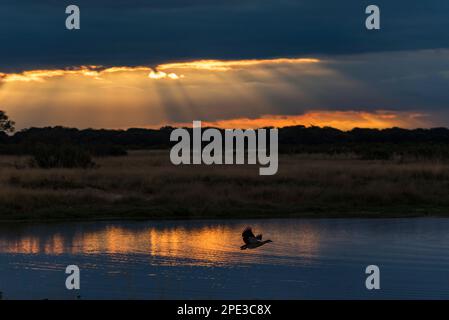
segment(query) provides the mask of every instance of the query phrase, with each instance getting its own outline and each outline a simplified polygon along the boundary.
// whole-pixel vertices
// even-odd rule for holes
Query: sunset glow
[[[304,64],[319,63],[320,59],[304,58],[291,59],[285,58],[278,59],[264,59],[256,60],[258,59],[244,60],[229,61],[211,60],[203,60],[188,62],[182,62],[159,65],[158,70],[185,69],[195,69],[199,70],[222,71],[226,71],[234,69],[244,68],[248,67],[264,65],[297,64]]]
[[[319,111],[296,115],[288,115],[284,116],[278,115],[266,115],[256,119],[242,118],[208,122],[203,122],[202,126],[222,128],[240,128],[245,129],[250,128],[254,129],[266,127],[275,127],[280,128],[284,127],[302,125],[307,126],[331,127],[343,130],[350,130],[356,127],[363,128],[371,128],[412,127],[418,127],[426,125],[426,115],[418,113],[396,112],[381,111],[377,112],[343,111]],[[182,126],[191,127],[191,123],[179,123],[174,126]]]
[[[16,122],[19,129],[34,126],[56,126],[124,129],[132,127],[158,128],[166,125],[187,126],[194,120],[200,120],[209,126],[228,128],[282,127],[295,125],[316,126],[329,126],[345,130],[357,127],[385,128],[396,126],[410,128],[432,125],[431,115],[413,110],[398,110],[382,103],[369,108],[358,109],[359,101],[367,101],[363,93],[376,94],[363,83],[345,75],[333,67],[336,62],[313,58],[276,58],[272,59],[229,60],[204,60],[169,63],[156,66],[120,66],[106,67],[93,65],[51,70],[30,70],[17,73],[0,73],[0,104]]]

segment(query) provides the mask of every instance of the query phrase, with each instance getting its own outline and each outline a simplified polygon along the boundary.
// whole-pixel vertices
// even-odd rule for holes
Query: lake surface
[[[4,299],[74,299],[79,293],[82,299],[354,299],[402,298],[449,299],[449,219],[419,218],[414,219],[293,219],[169,221],[153,221],[23,224],[0,224],[0,288]],[[241,231],[248,225],[274,242],[253,250],[241,250]],[[81,269],[81,289],[78,293],[65,289],[65,266],[75,264]],[[365,267],[373,264],[379,266],[381,289],[369,291],[365,288]]]

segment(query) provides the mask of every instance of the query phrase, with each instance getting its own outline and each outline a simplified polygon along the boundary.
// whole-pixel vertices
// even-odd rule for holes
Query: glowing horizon
[[[345,131],[357,128],[368,128],[383,129],[395,127],[410,128],[417,128],[425,124],[427,115],[423,113],[411,112],[396,112],[383,110],[372,112],[347,110],[345,111],[316,111],[298,115],[265,115],[259,118],[240,118],[212,121],[202,121],[202,127],[212,127],[224,129],[228,128],[251,129],[255,129],[267,127],[281,128],[285,127],[302,125],[306,127],[331,127]],[[175,123],[171,126],[178,127],[192,127],[192,123]]]

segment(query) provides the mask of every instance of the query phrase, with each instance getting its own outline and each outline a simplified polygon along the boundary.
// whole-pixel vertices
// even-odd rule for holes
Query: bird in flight
[[[251,227],[246,227],[242,234],[242,237],[245,244],[239,248],[242,250],[249,249],[253,249],[261,246],[267,243],[269,243],[273,241],[269,240],[262,241],[262,234],[255,236],[253,232],[252,231]]]

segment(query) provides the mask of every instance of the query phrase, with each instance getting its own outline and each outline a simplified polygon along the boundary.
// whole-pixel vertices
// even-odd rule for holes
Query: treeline
[[[316,127],[294,126],[279,129],[279,150],[283,153],[324,153],[328,154],[353,153],[365,159],[388,159],[396,156],[401,157],[408,156],[420,158],[440,158],[449,159],[449,128],[419,129],[412,130],[399,128],[381,129],[364,129],[358,128],[348,131],[344,131],[328,127]],[[169,139],[173,127],[164,127],[158,130],[133,128],[126,130],[102,130],[89,129],[81,130],[72,128],[56,127],[32,128],[17,132],[13,135],[8,135],[0,132],[0,154],[10,154],[14,155],[33,154],[36,150],[44,147],[71,146],[79,147],[96,156],[126,155],[127,150],[140,149],[167,149],[171,145]]]
[[[413,158],[414,159],[449,159],[449,129],[445,128],[417,129],[390,128],[384,129],[355,128],[349,131],[344,131],[329,127],[313,127],[295,126],[280,129],[279,136],[279,148],[281,153],[310,153],[339,154],[353,154],[363,159],[386,160],[394,158],[399,159]]]
[[[126,151],[132,149],[163,149],[169,147],[169,139],[170,133],[173,128],[166,127],[158,130],[144,129],[113,130],[99,129],[90,129],[80,130],[75,128],[55,127],[48,127],[44,128],[31,128],[16,132],[13,136],[0,133],[0,154],[9,154],[14,155],[29,154],[33,154],[36,148],[43,146],[61,146],[65,145],[82,147],[94,155],[100,156],[119,155],[126,155]]]

